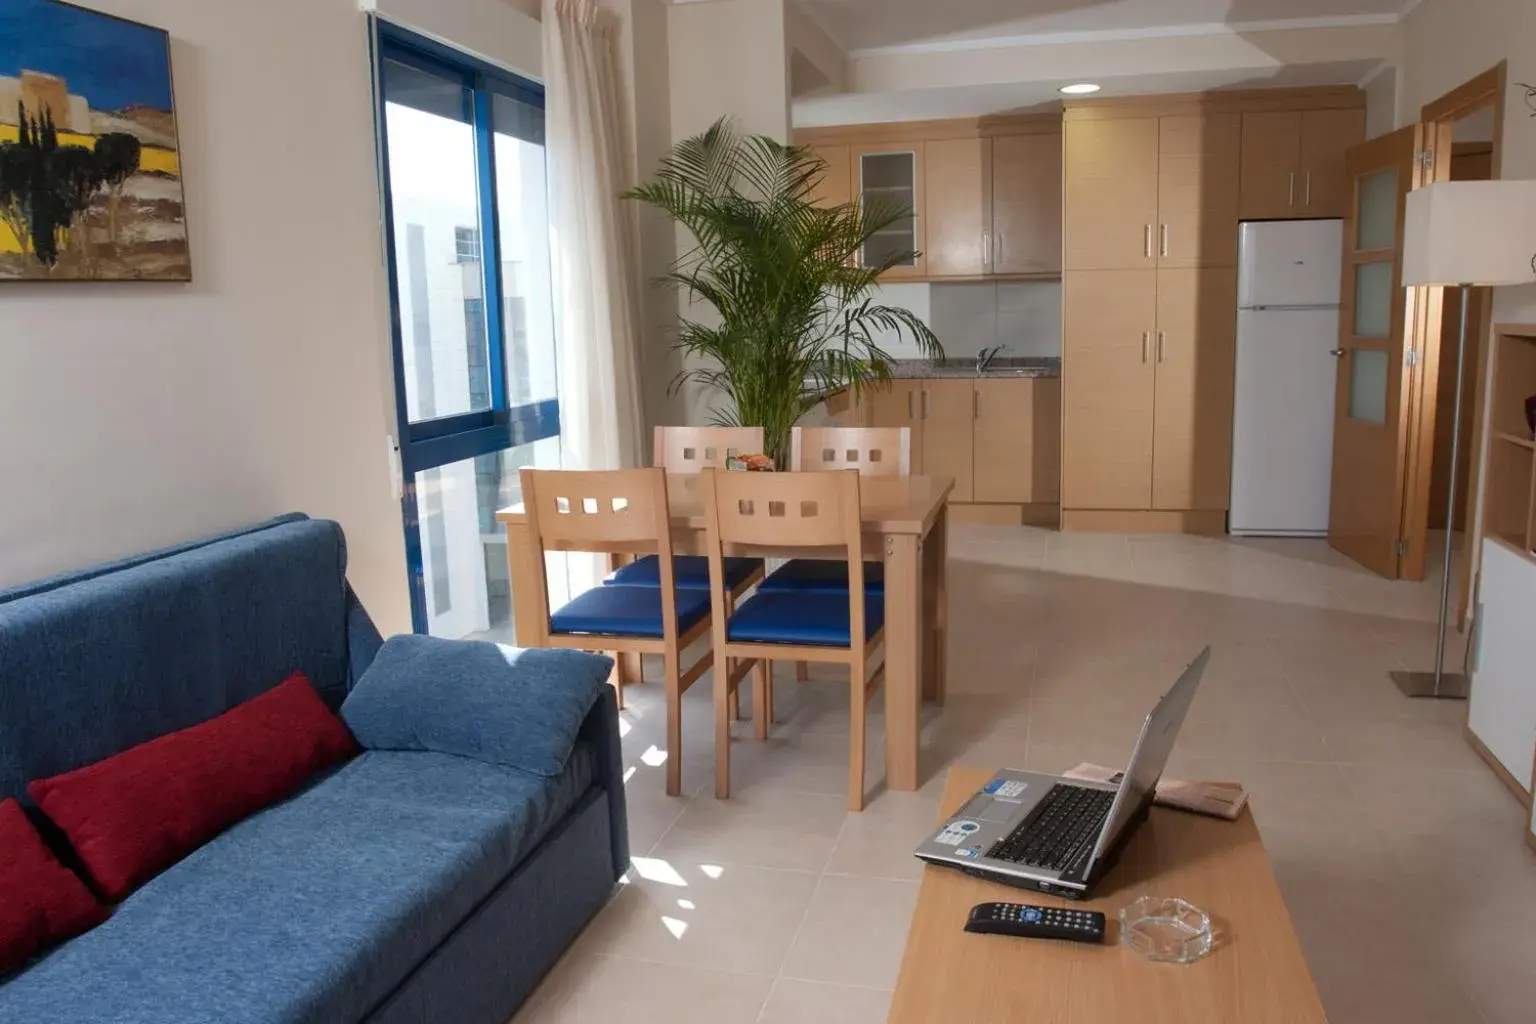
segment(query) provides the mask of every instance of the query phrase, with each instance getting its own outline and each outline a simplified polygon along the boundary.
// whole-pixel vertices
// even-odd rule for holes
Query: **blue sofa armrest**
[[[351,585],[347,583],[345,593],[346,620],[345,624],[348,664],[347,693],[351,692],[378,654],[384,642],[381,634],[357,596]]]
[[[611,690],[599,697],[584,721],[578,735],[580,741],[588,742],[597,753],[597,784],[606,791],[609,809],[611,844],[615,882],[628,871],[630,864],[630,850],[628,838],[626,793],[624,779],[624,763],[619,725],[619,712],[615,693]]]

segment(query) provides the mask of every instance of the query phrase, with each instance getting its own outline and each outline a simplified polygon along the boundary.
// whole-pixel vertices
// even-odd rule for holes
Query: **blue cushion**
[[[759,592],[742,603],[728,624],[727,635],[730,641],[796,644],[847,647],[850,642],[849,601],[845,593],[840,595],[811,592]],[[884,595],[865,592],[866,640],[873,637],[884,623]]]
[[[98,928],[63,945],[0,986],[0,1021],[34,1024],[157,1024],[204,1021],[226,1024],[328,1024],[362,1021],[471,914],[589,791],[596,765],[593,749],[583,743],[553,780],[442,753],[367,752],[310,789],[235,826],[133,894]]]
[[[582,594],[551,615],[551,632],[563,634],[599,635],[661,638],[663,634],[661,616],[661,593],[658,587],[616,585],[597,587]],[[707,589],[679,589],[676,594],[679,633],[685,633],[709,614],[711,596]]]
[[[769,575],[758,587],[761,593],[786,591],[830,593],[847,593],[848,587],[847,561],[812,559],[793,559]],[[864,566],[866,592],[884,594],[884,563],[865,561]]]
[[[659,586],[659,557],[654,555],[644,557],[617,570],[604,581],[607,585]],[[675,584],[680,588],[709,589],[708,559],[703,556],[674,556]],[[764,567],[761,559],[739,558],[726,558],[723,565],[726,588],[733,591]]]
[[[547,776],[557,775],[564,767],[581,726],[597,697],[605,691],[612,666],[611,658],[570,649],[523,650],[482,641],[461,641],[406,634],[389,639],[341,707],[341,717],[366,749],[431,751],[473,758]]]

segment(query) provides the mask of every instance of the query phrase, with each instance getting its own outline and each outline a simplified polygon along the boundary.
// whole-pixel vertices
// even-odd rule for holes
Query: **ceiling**
[[[793,123],[798,127],[966,117],[1010,113],[1041,112],[1058,109],[1062,98],[1054,82],[1032,81],[874,93],[842,93],[800,98],[795,101]],[[1104,94],[1117,96],[1210,91],[1237,88],[1294,87],[1356,83],[1376,69],[1380,62],[1376,59],[1282,66],[1259,78],[1249,69],[1219,70],[1126,76],[1095,76],[1094,80],[1104,86]]]
[[[958,43],[1030,37],[1105,33],[1131,36],[1163,32],[1180,27],[1342,19],[1395,18],[1410,0],[795,0],[847,52],[893,47]]]

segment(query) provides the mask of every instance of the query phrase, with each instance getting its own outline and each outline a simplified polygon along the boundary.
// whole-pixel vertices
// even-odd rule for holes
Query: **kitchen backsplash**
[[[1060,285],[1059,281],[937,284],[890,284],[879,286],[877,302],[910,308],[937,334],[949,357],[968,357],[994,345],[1004,345],[1007,356],[1060,357],[1062,329]],[[913,358],[920,354],[910,342],[889,337],[882,343],[897,358]]]

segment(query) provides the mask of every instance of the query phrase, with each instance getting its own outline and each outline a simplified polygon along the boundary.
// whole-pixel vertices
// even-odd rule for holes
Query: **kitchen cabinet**
[[[853,198],[853,180],[850,147],[846,145],[824,145],[810,147],[813,153],[824,161],[825,167],[822,177],[813,190],[812,202],[822,206],[833,207],[849,204]]]
[[[1144,511],[1225,511],[1229,500],[1235,329],[1236,270],[1231,268],[1169,269],[1146,271],[1104,271],[1070,274],[1065,283],[1064,426],[1061,503],[1065,509]]]
[[[991,243],[993,196],[992,140],[983,138],[928,140],[924,145],[924,169],[927,221],[925,261],[929,277],[957,276],[976,277],[990,272],[992,267],[992,247]]]
[[[1365,112],[1361,108],[1244,113],[1241,132],[1240,217],[1245,220],[1276,219],[1341,218],[1347,215],[1352,198],[1344,161],[1347,150],[1365,139]]]
[[[1059,499],[1061,380],[1046,377],[1025,381],[985,378],[974,380],[973,500],[982,503],[1055,504]]]
[[[913,448],[921,452],[921,472],[928,475],[949,476],[955,481],[949,500],[964,503],[973,501],[973,427],[974,415],[973,382],[968,379],[936,379],[923,381],[918,405],[921,430],[914,434]]]
[[[1151,350],[1157,310],[1157,270],[1114,270],[1068,273],[1064,280],[1063,427],[1061,502],[1064,509],[1147,509],[1151,508],[1155,374]]]
[[[927,270],[924,253],[926,220],[925,203],[924,142],[919,140],[891,145],[868,144],[849,147],[857,195],[865,202],[876,201],[910,211],[910,215],[902,217],[875,234],[866,242],[860,259],[863,266],[878,266],[893,254],[917,252],[888,269],[883,276],[888,279],[921,278]]]
[[[1064,270],[1138,269],[1156,267],[1153,237],[1158,215],[1159,125],[1156,117],[1068,121],[1064,127]]]
[[[1009,514],[992,521],[1023,522],[1021,506],[1055,504],[1059,499],[1061,381],[1057,378],[1002,378],[899,380],[866,389],[856,407],[840,418],[847,425],[910,428],[913,472],[950,477],[956,482],[950,498],[955,503],[1008,507]]]
[[[1162,267],[1235,267],[1237,263],[1237,234],[1241,140],[1241,116],[1236,114],[1214,114],[1203,116],[1170,116],[1159,119],[1157,266]]]
[[[1237,270],[1233,269],[1161,270],[1157,275],[1153,444],[1152,509],[1225,511],[1229,504],[1235,364],[1235,315]]]
[[[1062,135],[1058,129],[1049,133],[995,136],[991,141],[992,246],[993,250],[992,273],[999,275],[1059,275],[1062,268]]]

